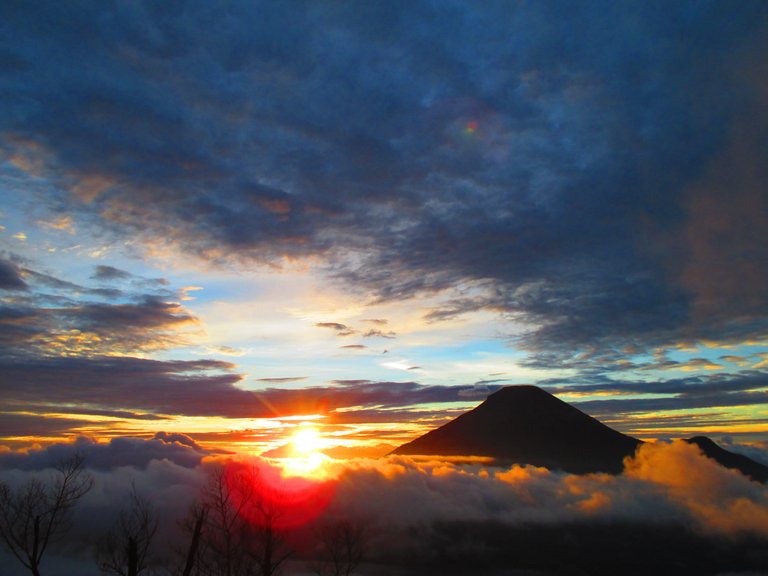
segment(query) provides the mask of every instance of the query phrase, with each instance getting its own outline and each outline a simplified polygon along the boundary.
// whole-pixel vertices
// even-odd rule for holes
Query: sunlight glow
[[[321,440],[318,432],[315,428],[303,427],[295,433],[292,440],[294,452],[301,456],[310,456],[318,450],[321,446]]]
[[[324,465],[332,459],[319,452],[313,452],[304,457],[298,457],[281,459],[275,462],[282,470],[286,477],[297,477],[317,480],[321,480],[327,478],[327,472]]]
[[[297,428],[292,437],[290,444],[290,457],[282,457],[275,460],[275,464],[281,469],[286,476],[309,478],[317,480],[325,477],[324,464],[331,460],[320,451],[326,444],[315,427],[303,425]]]

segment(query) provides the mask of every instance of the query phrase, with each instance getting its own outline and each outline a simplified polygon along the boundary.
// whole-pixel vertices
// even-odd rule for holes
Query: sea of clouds
[[[680,441],[642,445],[634,457],[626,460],[623,474],[573,475],[531,466],[491,467],[476,463],[463,463],[395,457],[325,462],[316,482],[333,495],[316,520],[344,518],[369,527],[368,558],[416,554],[435,526],[464,522],[480,525],[552,527],[579,524],[680,526],[704,537],[768,539],[768,488],[703,456],[697,447]],[[199,496],[213,467],[233,461],[233,456],[209,452],[184,435],[157,434],[153,439],[121,438],[102,443],[82,438],[68,444],[57,444],[23,454],[10,452],[0,455],[0,478],[14,488],[35,477],[45,480],[53,475],[52,465],[76,451],[85,456],[89,472],[94,478],[94,488],[77,506],[72,529],[64,542],[44,562],[46,573],[56,575],[77,565],[81,574],[98,573],[92,551],[96,539],[114,524],[132,489],[152,502],[160,520],[156,543],[158,554],[168,562],[187,537],[178,526]],[[279,483],[276,462],[255,458],[248,461],[263,471],[263,477]],[[10,575],[25,573],[9,559]]]

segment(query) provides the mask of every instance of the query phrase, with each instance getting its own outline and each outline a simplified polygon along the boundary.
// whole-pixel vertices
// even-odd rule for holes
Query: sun
[[[326,445],[317,429],[310,426],[302,426],[295,431],[290,441],[290,457],[283,458],[280,464],[284,472],[291,476],[300,476],[306,478],[320,479],[324,477],[324,464],[330,459],[320,451]]]
[[[293,449],[297,456],[306,457],[316,452],[320,449],[322,444],[319,433],[315,428],[307,427],[302,427],[294,434],[292,439]]]

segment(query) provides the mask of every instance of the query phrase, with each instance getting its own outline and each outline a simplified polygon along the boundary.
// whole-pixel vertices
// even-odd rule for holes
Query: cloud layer
[[[171,415],[241,418],[265,418],[307,414],[326,414],[330,424],[415,422],[436,426],[452,415],[438,406],[459,403],[470,407],[503,385],[504,380],[462,385],[424,385],[416,381],[335,380],[319,386],[303,375],[254,379],[259,388],[247,384],[237,365],[227,361],[203,359],[182,360],[153,359],[147,355],[192,341],[200,329],[198,319],[179,302],[185,294],[171,289],[165,280],[140,278],[110,266],[96,266],[88,283],[74,283],[33,268],[19,256],[9,255],[1,262],[19,281],[5,291],[9,296],[0,307],[0,352],[5,395],[0,406],[7,414],[2,432],[7,438],[37,435],[61,436],[88,425],[87,415],[149,421]],[[554,378],[539,382],[554,394],[576,396],[574,404],[587,413],[639,434],[660,424],[652,419],[627,424],[621,420],[642,413],[742,407],[768,404],[763,352],[740,356],[724,356],[722,361],[743,366],[737,374],[720,371],[724,366],[702,358],[681,363],[658,353],[652,360],[632,365],[637,373],[713,365],[709,375],[669,379],[624,380],[605,376],[585,359],[580,377]],[[323,322],[315,325],[343,336],[357,330],[341,323]],[[381,319],[364,323],[385,327]],[[690,417],[680,421],[695,425]],[[299,389],[289,385],[302,381]]]
[[[720,553],[730,554],[740,546],[758,546],[768,538],[768,490],[763,486],[702,456],[695,446],[682,442],[643,445],[634,458],[627,460],[625,472],[617,477],[601,474],[574,476],[533,467],[491,468],[438,461],[422,462],[401,458],[330,463],[325,488],[333,495],[319,522],[342,518],[366,525],[369,535],[366,559],[396,564],[418,555],[426,561],[441,552],[431,547],[450,533],[451,526],[471,528],[477,540],[451,539],[457,560],[477,551],[485,544],[492,559],[498,553],[497,540],[507,534],[529,539],[538,530],[546,536],[549,526],[567,532],[570,526],[582,527],[581,537],[593,530],[604,543],[600,530],[636,530],[635,534],[644,537],[643,525],[660,536],[658,554],[675,554],[678,542],[719,542]],[[188,505],[197,498],[213,462],[187,438],[162,435],[149,441],[131,440],[129,451],[136,457],[129,463],[115,455],[128,449],[126,443],[61,445],[31,454],[0,457],[0,477],[14,484],[28,479],[31,470],[43,471],[69,449],[85,450],[97,482],[95,489],[82,504],[81,517],[106,524],[119,513],[120,495],[128,492],[132,481],[138,490],[152,499],[161,514],[161,533],[170,538],[180,538],[173,528],[175,520],[184,516]],[[274,468],[257,460],[267,478],[276,479]],[[714,558],[715,566],[721,566],[724,556]],[[555,549],[566,544],[549,542]],[[528,556],[521,552],[516,562]]]
[[[482,7],[415,2],[351,7],[294,3],[216,6],[102,3],[72,11],[54,2],[3,8],[2,148],[9,168],[51,182],[37,189],[43,204],[111,234],[137,234],[150,241],[177,244],[205,259],[279,263],[283,257],[323,256],[328,274],[350,287],[383,299],[407,298],[421,292],[473,285],[474,289],[431,313],[434,320],[479,309],[501,310],[532,326],[518,342],[547,365],[568,360],[573,352],[596,348],[609,354],[628,346],[647,348],[702,338],[731,342],[765,336],[766,288],[764,194],[765,108],[764,71],[754,55],[764,51],[766,4],[747,1],[727,10],[719,3],[577,5],[564,10],[560,3],[494,3]],[[24,288],[11,268],[0,269],[3,286]]]

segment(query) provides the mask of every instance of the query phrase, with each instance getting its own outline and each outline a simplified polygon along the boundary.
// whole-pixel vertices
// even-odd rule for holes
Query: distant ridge
[[[737,470],[755,481],[764,483],[768,482],[768,467],[744,455],[735,453],[722,448],[709,438],[705,436],[697,436],[685,440],[686,442],[697,445],[704,455],[714,460],[723,466],[728,468]]]
[[[501,463],[530,464],[579,474],[593,472],[620,473],[623,469],[623,459],[634,454],[641,441],[614,430],[536,386],[507,386],[490,395],[482,404],[452,421],[394,450],[392,454],[411,455],[439,455],[448,456],[467,455],[493,457]]]

